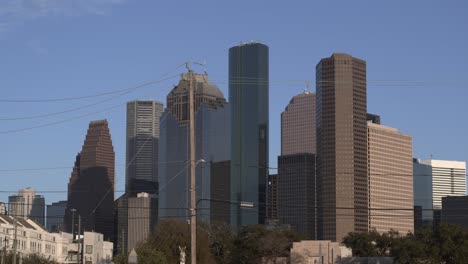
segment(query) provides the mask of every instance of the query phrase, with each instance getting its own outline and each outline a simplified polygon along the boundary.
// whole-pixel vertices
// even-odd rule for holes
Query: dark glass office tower
[[[232,181],[231,186],[232,204],[231,225],[238,226],[257,224],[264,224],[266,216],[266,191],[268,172],[268,133],[269,87],[269,66],[268,47],[260,43],[247,43],[230,48],[229,53],[229,101],[231,105],[231,173]]]
[[[188,111],[189,75],[183,73],[178,85],[167,95],[167,107],[161,118],[159,153],[160,158],[159,175],[159,215],[160,219],[172,218],[176,217],[181,220],[189,217],[187,208],[189,207],[190,170],[187,164],[189,158],[189,116]],[[211,201],[216,198],[217,188],[213,198],[210,185],[212,180],[210,164],[229,160],[230,150],[229,105],[226,101],[223,94],[216,85],[209,81],[207,74],[194,74],[193,84],[194,88],[195,114],[195,153],[197,164],[196,169],[197,203],[197,217],[198,221],[209,223],[212,218]],[[223,179],[230,176],[224,173],[221,175],[217,174],[214,184],[223,184]],[[216,207],[213,212],[219,216],[218,212]],[[229,203],[222,204],[229,209]],[[202,158],[205,162],[198,163]],[[215,173],[220,172],[215,169]]]

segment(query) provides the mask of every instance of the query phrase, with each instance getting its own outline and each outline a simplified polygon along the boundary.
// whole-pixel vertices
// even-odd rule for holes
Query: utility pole
[[[13,264],[16,264],[16,258],[17,242],[17,223],[16,219],[12,219],[14,220],[14,232],[13,249]]]
[[[124,254],[126,254],[125,249],[125,241],[124,230],[122,227],[122,254],[126,255]]]
[[[72,240],[73,242],[75,238],[74,233],[74,216],[76,209],[74,208],[71,209],[72,215],[72,226],[71,230],[72,234]]]
[[[3,246],[4,245],[2,257],[1,262],[1,264],[6,264],[6,254],[7,242],[7,238],[5,235],[4,240]]]
[[[190,209],[191,217],[190,221],[191,229],[191,264],[196,264],[197,257],[196,254],[197,250],[196,243],[196,184],[195,165],[196,167],[195,158],[195,134],[194,111],[194,93],[193,80],[194,78],[193,73],[187,62],[186,66],[188,70],[189,80],[189,114],[190,118],[189,123],[190,136],[189,134],[190,146],[190,154],[191,188],[191,205]]]
[[[79,214],[78,223],[78,235],[77,244],[78,242],[77,249],[77,264],[80,264],[81,260],[80,248],[81,244],[80,240],[81,228],[81,217]]]

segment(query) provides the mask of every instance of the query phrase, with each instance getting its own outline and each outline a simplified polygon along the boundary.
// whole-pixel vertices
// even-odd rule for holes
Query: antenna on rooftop
[[[311,81],[310,80],[306,80],[305,82],[306,84],[306,88],[304,89],[304,93],[307,94],[309,94],[310,91],[309,90],[310,85]]]

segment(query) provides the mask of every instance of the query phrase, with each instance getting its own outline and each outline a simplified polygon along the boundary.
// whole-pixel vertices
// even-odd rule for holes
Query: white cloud
[[[8,30],[13,25],[26,22],[26,21],[48,16],[61,16],[65,17],[72,16],[77,16],[89,14],[94,15],[103,15],[107,14],[113,5],[122,3],[126,0],[0,0],[0,32]]]

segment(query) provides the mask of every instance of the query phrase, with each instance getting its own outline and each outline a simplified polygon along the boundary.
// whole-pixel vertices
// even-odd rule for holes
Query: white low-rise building
[[[73,263],[77,263],[78,253],[78,248],[83,254],[83,263],[90,264],[99,264],[110,263],[113,255],[113,243],[105,241],[103,241],[103,235],[98,233],[90,232],[85,232],[80,238],[81,246],[79,247],[78,242],[74,242],[71,234],[62,232],[58,233],[50,233],[43,227],[30,219],[23,219],[0,214],[0,248],[9,251],[13,251],[15,236],[17,241],[16,252],[21,256],[25,256],[33,254],[65,264]]]

